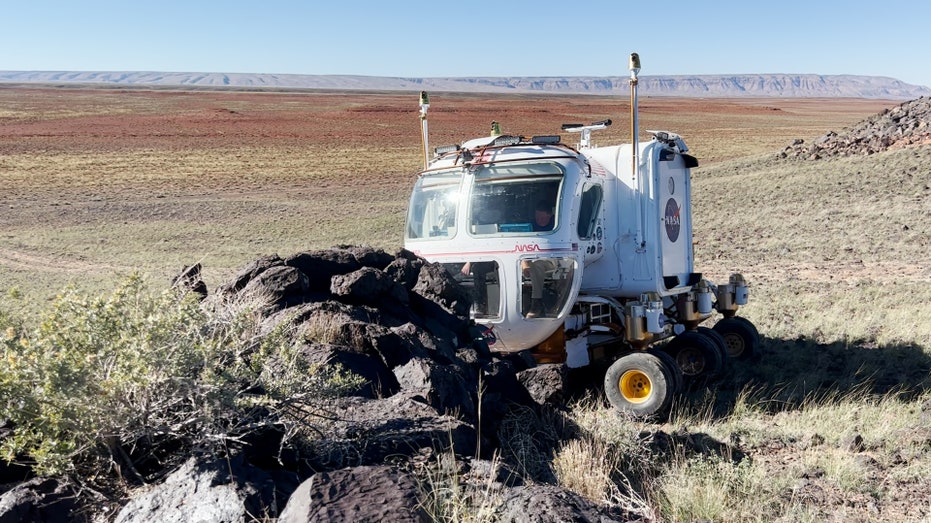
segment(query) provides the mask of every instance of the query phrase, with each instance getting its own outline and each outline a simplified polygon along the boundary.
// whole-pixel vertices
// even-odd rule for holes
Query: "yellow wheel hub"
[[[620,392],[624,399],[632,403],[637,404],[641,403],[647,400],[651,393],[652,387],[652,383],[649,377],[643,372],[636,370],[628,370],[622,374],[618,384]]]

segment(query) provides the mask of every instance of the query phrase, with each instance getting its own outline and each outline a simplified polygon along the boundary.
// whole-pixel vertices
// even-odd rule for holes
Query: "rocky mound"
[[[810,144],[805,144],[804,140],[797,139],[777,155],[781,158],[798,158],[812,160],[824,158],[869,155],[891,149],[903,148],[931,143],[931,98],[921,97],[874,115],[841,134],[832,131],[820,137]]]
[[[28,520],[203,521],[248,521],[262,518],[283,521],[429,521],[419,471],[439,457],[456,456],[455,474],[474,475],[484,489],[490,477],[513,512],[510,521],[629,521],[633,517],[615,507],[601,507],[559,487],[541,485],[552,477],[513,474],[504,463],[491,459],[501,447],[497,429],[513,409],[549,409],[548,402],[560,400],[566,385],[566,369],[560,365],[536,366],[531,359],[492,356],[469,316],[470,298],[440,264],[431,264],[404,249],[395,255],[367,248],[343,247],[282,257],[275,255],[253,261],[207,299],[261,302],[261,332],[268,337],[284,328],[299,333],[296,349],[308,364],[340,365],[366,382],[350,395],[328,400],[313,411],[295,411],[313,421],[297,438],[294,425],[268,424],[224,450],[163,457],[166,468],[155,481],[133,488],[125,506],[113,513],[96,515],[66,478],[33,478],[10,487],[11,478],[0,478],[0,521]],[[207,291],[199,277],[199,266],[188,267],[174,282],[206,297]]]

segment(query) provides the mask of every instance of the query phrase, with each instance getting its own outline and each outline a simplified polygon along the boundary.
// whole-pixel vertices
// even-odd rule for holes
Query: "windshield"
[[[563,178],[563,171],[560,165],[553,162],[537,162],[516,164],[506,163],[483,166],[475,170],[469,213],[470,232],[475,235],[506,233],[544,233],[554,230],[559,224],[556,204]]]
[[[456,213],[462,176],[462,170],[458,169],[453,171],[445,171],[421,176],[414,187],[409,208],[408,221],[406,233],[408,239],[448,239],[456,234]]]

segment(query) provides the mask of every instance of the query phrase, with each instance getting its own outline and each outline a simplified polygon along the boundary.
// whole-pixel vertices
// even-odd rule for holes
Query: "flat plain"
[[[416,93],[269,92],[3,88],[0,96],[0,283],[42,301],[70,283],[95,290],[135,270],[166,279],[187,264],[202,262],[210,286],[261,254],[285,254],[340,244],[365,244],[392,250],[400,248],[407,195],[422,160]],[[703,165],[779,150],[797,137],[809,140],[897,103],[883,100],[759,99],[737,100],[650,98],[640,100],[642,129],[667,129],[683,135]],[[561,123],[614,119],[614,125],[594,138],[600,143],[629,142],[628,99],[581,96],[492,96],[433,93],[429,121],[431,146],[450,144],[487,133],[494,119],[510,134],[558,134]],[[564,141],[574,143],[578,135],[563,135]]]

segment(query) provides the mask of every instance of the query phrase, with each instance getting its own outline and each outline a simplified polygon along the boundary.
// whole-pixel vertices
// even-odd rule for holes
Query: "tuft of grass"
[[[422,499],[420,505],[432,521],[440,523],[489,523],[498,521],[498,513],[503,502],[504,487],[496,481],[500,463],[498,456],[493,457],[485,475],[464,475],[455,455],[451,453],[439,453],[433,462],[423,466],[418,475]]]
[[[713,456],[700,455],[691,457],[677,456],[665,465],[654,486],[660,512],[668,519],[674,521],[771,521],[785,510],[780,501],[780,491],[788,486],[787,482],[771,475],[767,469],[749,460],[735,462]]]
[[[553,468],[559,484],[589,499],[608,504],[611,500],[620,498],[621,494],[613,478],[620,466],[623,456],[601,440],[589,438],[573,439],[561,444],[553,459]]]
[[[629,513],[637,514],[648,522],[656,520],[655,511],[643,494],[634,485],[643,481],[643,473],[644,463],[637,463],[636,458],[643,456],[642,451],[631,454],[603,439],[589,435],[563,442],[553,459],[553,466],[558,484],[598,504],[618,507]],[[628,467],[634,462],[638,467],[632,471]],[[629,476],[635,477],[633,482]]]

